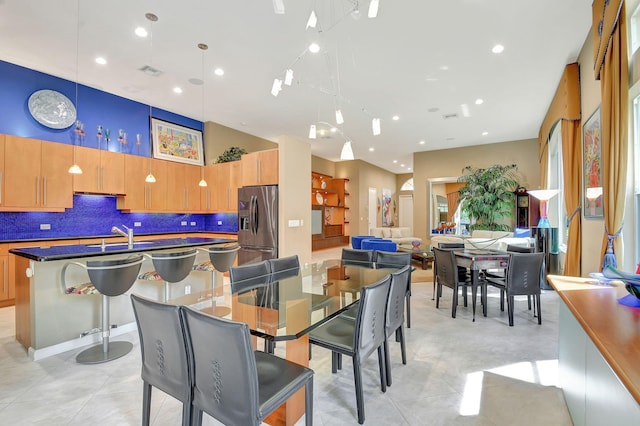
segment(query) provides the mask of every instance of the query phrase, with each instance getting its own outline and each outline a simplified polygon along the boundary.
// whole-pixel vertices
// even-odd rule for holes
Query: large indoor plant
[[[504,219],[514,217],[514,192],[518,185],[517,165],[513,164],[507,165],[496,164],[486,168],[479,168],[467,165],[463,170],[463,174],[457,180],[466,184],[458,190],[460,203],[464,212],[468,213],[473,222],[469,229],[507,231],[513,230],[510,224],[505,223]]]

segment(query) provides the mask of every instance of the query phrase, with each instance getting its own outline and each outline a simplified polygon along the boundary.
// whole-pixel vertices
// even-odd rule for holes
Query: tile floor
[[[560,391],[554,387],[557,377],[558,296],[550,290],[543,293],[543,322],[540,327],[523,300],[517,302],[514,328],[508,326],[506,313],[500,311],[496,292],[490,293],[488,317],[479,316],[474,324],[471,320],[470,308],[459,307],[456,320],[450,317],[451,291],[445,288],[439,311],[431,299],[432,283],[413,283],[412,312],[412,328],[407,330],[408,364],[401,365],[398,343],[391,342],[393,384],[384,394],[380,392],[375,354],[365,363],[363,374],[365,393],[366,425],[460,425],[571,424]],[[131,333],[115,338],[133,341],[135,349],[127,356],[109,363],[90,366],[77,364],[74,359],[77,350],[35,362],[29,361],[24,349],[14,338],[14,308],[1,308],[0,316],[0,425],[27,425],[139,425],[141,416],[142,383],[139,376],[140,364],[137,334]],[[310,366],[315,370],[314,401],[314,425],[357,424],[351,362],[345,358],[342,372],[332,376],[329,352],[315,346]],[[181,406],[173,399],[154,389],[152,404],[152,425],[180,425]],[[314,252],[314,260],[339,257],[337,249]],[[494,376],[483,372],[497,373],[504,381],[489,381]],[[218,424],[206,416],[203,424]]]

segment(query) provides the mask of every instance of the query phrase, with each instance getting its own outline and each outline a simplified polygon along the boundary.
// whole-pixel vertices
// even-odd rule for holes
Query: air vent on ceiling
[[[141,71],[150,76],[156,77],[161,75],[162,71],[148,65],[145,65],[139,69]]]
[[[452,114],[445,114],[443,115],[443,119],[447,120],[448,119],[458,118],[458,114],[454,113],[450,113]]]

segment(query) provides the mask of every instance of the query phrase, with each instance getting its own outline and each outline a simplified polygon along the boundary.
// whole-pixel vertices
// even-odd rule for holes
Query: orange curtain
[[[602,167],[605,234],[601,253],[603,258],[608,240],[612,240],[615,256],[620,262],[623,258],[623,243],[621,235],[625,210],[625,201],[627,170],[628,132],[628,69],[626,19],[625,8],[621,7],[618,21],[608,43],[600,76],[602,101],[601,111],[602,115]]]
[[[581,276],[581,216],[580,212],[581,194],[581,161],[582,156],[581,141],[581,120],[562,120],[561,124],[563,169],[564,189],[563,193],[565,206],[568,216],[567,224],[568,228],[567,248],[564,267],[564,275],[573,276]]]
[[[455,192],[447,193],[447,204],[448,208],[447,217],[447,222],[452,222],[453,218],[454,215],[458,207],[459,201],[459,194],[456,190]]]

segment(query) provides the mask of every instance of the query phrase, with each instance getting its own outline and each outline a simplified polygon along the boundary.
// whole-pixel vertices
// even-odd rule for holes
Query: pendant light
[[[75,137],[74,135],[73,158],[73,165],[68,169],[68,173],[76,175],[84,173],[77,163],[76,158],[77,142],[82,140],[84,133],[83,124],[77,119],[74,129]],[[77,0],[77,22],[76,45],[76,71],[75,94],[75,103],[76,111],[78,111],[78,90],[79,46],[80,13],[80,0]]]
[[[159,20],[156,14],[150,13],[146,13],[145,18],[150,21],[150,29],[149,33],[150,41],[150,67],[152,67],[153,61],[153,23]],[[150,136],[149,140],[150,142],[149,165],[149,174],[145,177],[145,182],[150,183],[155,183],[156,179],[152,172],[152,166],[153,148]],[[149,118],[152,119],[152,106],[150,100],[149,105]]]
[[[202,112],[203,134],[203,141],[204,137],[205,109],[205,76],[204,53],[208,49],[208,45],[204,43],[200,43],[196,46],[202,51]],[[206,180],[204,178],[204,165],[201,169],[201,179],[199,183],[199,187],[208,187]]]
[[[351,145],[351,141],[347,140],[344,144],[341,152],[340,159],[343,160],[354,160],[354,154]]]

